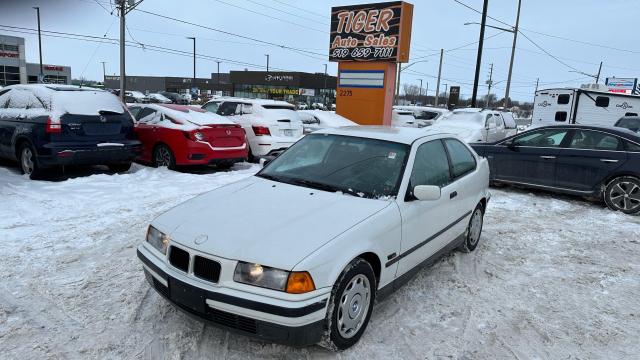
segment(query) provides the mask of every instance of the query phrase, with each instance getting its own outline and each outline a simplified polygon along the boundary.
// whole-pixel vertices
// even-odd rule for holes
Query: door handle
[[[601,162],[610,163],[615,163],[619,162],[619,160],[611,159],[600,159]]]
[[[458,194],[457,191],[453,191],[455,192],[450,193],[450,199],[451,199],[455,198]]]
[[[557,157],[555,156],[540,156],[540,158],[547,159],[554,159]]]

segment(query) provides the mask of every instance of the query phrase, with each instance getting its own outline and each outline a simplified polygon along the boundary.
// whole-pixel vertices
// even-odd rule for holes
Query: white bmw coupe
[[[482,231],[483,217],[489,198],[489,168],[487,162],[459,139],[434,129],[423,129],[359,126],[318,131],[303,138],[252,177],[214,190],[187,201],[156,218],[149,227],[146,241],[139,246],[138,253],[148,280],[155,290],[184,311],[217,325],[270,341],[300,346],[318,343],[333,349],[345,349],[355,344],[365,331],[375,300],[395,290],[420,268],[455,248],[468,252],[476,248]]]

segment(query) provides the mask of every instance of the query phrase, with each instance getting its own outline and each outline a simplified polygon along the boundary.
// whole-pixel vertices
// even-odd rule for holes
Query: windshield
[[[480,125],[484,125],[484,117],[482,114],[473,112],[455,112],[447,117],[442,119],[451,122],[472,122]]]
[[[616,125],[618,127],[626,128],[632,131],[636,132],[640,132],[640,118],[622,118],[624,119],[620,119]]]
[[[344,193],[356,196],[370,198],[383,198],[397,195],[409,148],[409,145],[380,140],[338,135],[320,134],[312,134],[303,138],[266,166],[257,176],[281,182],[333,192],[340,191]]]

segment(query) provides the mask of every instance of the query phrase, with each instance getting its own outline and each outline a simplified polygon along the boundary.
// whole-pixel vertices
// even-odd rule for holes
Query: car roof
[[[20,90],[29,90],[40,89],[48,91],[106,91],[101,89],[89,87],[81,87],[73,85],[47,84],[17,84],[5,87],[3,90],[15,89]]]
[[[632,141],[640,144],[640,136],[628,129],[619,127],[609,126],[586,125],[580,124],[568,124],[566,125],[559,124],[555,125],[551,125],[536,127],[530,130],[537,130],[547,128],[560,128],[581,129],[588,130],[605,131]]]
[[[316,131],[314,134],[327,134],[349,136],[368,138],[408,144],[411,144],[418,139],[426,137],[447,134],[439,129],[423,128],[397,127],[378,125],[365,125],[363,126],[350,126],[335,128],[328,128]]]

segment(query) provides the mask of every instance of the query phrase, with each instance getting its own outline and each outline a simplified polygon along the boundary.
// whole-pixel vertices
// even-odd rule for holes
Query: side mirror
[[[515,141],[514,143],[513,139],[506,142],[506,146],[511,149],[512,149],[516,148]]]
[[[413,188],[413,193],[416,198],[421,201],[432,201],[440,199],[441,195],[441,191],[440,187],[432,185],[418,185]]]

